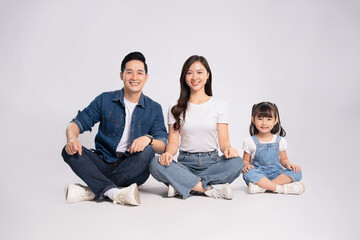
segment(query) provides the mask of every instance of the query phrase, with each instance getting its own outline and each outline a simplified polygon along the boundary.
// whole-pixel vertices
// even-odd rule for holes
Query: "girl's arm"
[[[179,144],[179,130],[175,130],[173,127],[173,124],[169,124],[169,132],[168,143],[166,147],[165,151],[159,158],[159,163],[166,166],[171,165],[169,164],[173,161],[173,157],[177,152]]]
[[[286,150],[283,151],[279,153],[280,158],[280,162],[282,166],[290,170],[292,170],[297,173],[298,172],[301,170],[301,167],[297,165],[293,164],[292,165],[288,159],[286,152]]]
[[[250,154],[244,151],[243,158],[243,162],[244,166],[243,168],[243,172],[246,173],[251,170],[250,169],[250,168],[254,168],[254,166],[250,164],[251,156]]]
[[[222,123],[218,123],[217,126],[218,139],[220,147],[221,152],[223,152],[226,158],[229,158],[238,157],[239,155],[238,151],[236,149],[232,148],[229,139],[228,128],[228,124]]]

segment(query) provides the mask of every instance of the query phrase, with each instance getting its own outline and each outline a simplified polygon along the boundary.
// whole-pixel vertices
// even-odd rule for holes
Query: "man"
[[[140,199],[137,185],[143,184],[149,177],[148,164],[155,154],[164,152],[167,139],[167,134],[164,122],[161,106],[141,92],[148,78],[146,60],[141,52],[132,52],[122,60],[120,77],[124,84],[123,89],[111,92],[105,92],[96,97],[86,108],[78,112],[77,116],[72,120],[66,130],[67,143],[62,152],[62,156],[72,169],[89,187],[78,184],[69,184],[66,196],[68,202],[78,202],[78,201],[110,199],[116,204],[139,205]],[[95,150],[90,150],[82,146],[78,139],[79,134],[90,130],[98,122],[100,122],[97,134],[95,138]]]

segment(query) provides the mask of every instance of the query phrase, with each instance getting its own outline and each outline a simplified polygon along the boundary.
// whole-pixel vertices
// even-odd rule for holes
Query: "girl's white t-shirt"
[[[243,150],[247,153],[251,155],[251,160],[253,160],[255,156],[256,150],[256,144],[251,136],[243,142]],[[281,152],[287,149],[287,142],[285,138],[283,137],[281,137],[281,139],[279,143],[279,152]],[[261,142],[261,141],[259,142],[263,144],[270,143],[275,143],[277,138],[277,135],[274,134],[272,139],[270,141],[266,142]]]
[[[185,122],[180,128],[180,144],[179,149],[186,152],[210,152],[218,149],[217,123],[223,123],[228,124],[228,105],[225,101],[211,97],[210,100],[202,104],[196,104],[188,103],[188,108],[186,113]],[[171,104],[168,113],[168,124],[175,124],[175,119],[171,113],[171,109],[176,103]],[[182,123],[182,114],[180,117]]]

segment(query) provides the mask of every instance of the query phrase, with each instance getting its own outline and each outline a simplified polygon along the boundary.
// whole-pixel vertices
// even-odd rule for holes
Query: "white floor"
[[[115,205],[109,202],[85,202],[69,204],[65,201],[65,185],[79,180],[57,154],[54,159],[41,157],[37,160],[25,161],[8,161],[7,171],[2,170],[1,191],[0,238],[8,240],[17,239],[135,239],[358,239],[359,229],[359,184],[355,183],[352,187],[344,181],[338,181],[332,173],[324,174],[320,178],[313,173],[325,168],[314,163],[312,171],[305,163],[304,170],[304,181],[307,191],[302,195],[296,196],[265,193],[253,195],[247,193],[242,177],[238,178],[232,185],[234,196],[233,200],[217,200],[200,196],[194,196],[185,200],[165,197],[167,188],[151,178],[140,188],[142,204],[138,207]]]
[[[248,1],[244,0],[214,1],[100,1],[96,0],[58,1],[1,0],[0,5],[0,162],[0,239],[4,240],[149,239],[159,240],[164,239],[264,239],[325,239],[360,239],[360,188],[359,173],[360,165],[359,128],[360,78],[360,3],[354,0],[340,1],[311,0],[295,1]],[[199,54],[207,58],[212,69],[214,95],[230,103],[229,120],[229,131],[232,146],[240,150],[243,140],[248,137],[251,105],[261,101],[273,101],[279,106],[281,121],[287,132],[289,160],[302,166],[306,192],[299,196],[268,194],[249,195],[241,176],[232,184],[234,199],[229,201],[197,196],[186,200],[164,197],[168,188],[151,178],[141,188],[141,207],[128,207],[108,203],[87,202],[68,204],[65,200],[65,188],[68,183],[81,182],[62,159],[60,153],[65,141],[65,129],[70,120],[98,94],[123,87],[119,77],[120,62],[127,53],[138,50],[146,54],[150,76],[143,92],[162,104],[166,119],[167,106],[178,97],[178,81],[182,64],[190,55]],[[93,147],[94,131],[80,136],[83,146]]]

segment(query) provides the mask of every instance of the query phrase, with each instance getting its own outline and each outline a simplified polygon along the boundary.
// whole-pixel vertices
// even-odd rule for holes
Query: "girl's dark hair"
[[[255,104],[253,105],[252,110],[252,117],[273,117],[278,118],[278,122],[277,123],[271,131],[272,134],[277,134],[281,136],[281,137],[285,137],[286,133],[284,129],[282,128],[279,113],[279,111],[277,107],[274,103],[266,102],[260,102],[262,103]],[[255,135],[259,132],[256,128],[253,122],[251,122],[250,129],[249,128],[250,134],[251,136]],[[274,117],[273,115],[274,112]]]
[[[171,112],[175,119],[175,122],[173,126],[176,131],[184,124],[188,105],[188,101],[190,97],[190,88],[186,82],[186,75],[191,65],[195,62],[200,62],[205,68],[209,74],[209,76],[205,85],[205,92],[208,96],[212,96],[212,89],[211,85],[212,81],[212,74],[209,65],[207,61],[203,56],[193,55],[186,60],[182,68],[180,79],[180,95],[177,101],[177,104],[172,107]],[[182,113],[182,121],[179,120]]]

